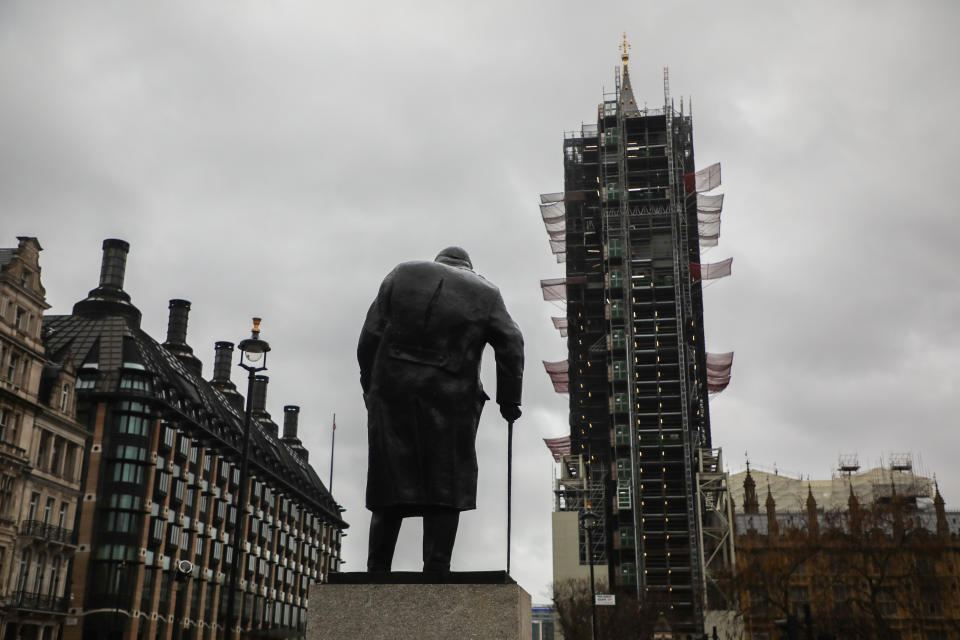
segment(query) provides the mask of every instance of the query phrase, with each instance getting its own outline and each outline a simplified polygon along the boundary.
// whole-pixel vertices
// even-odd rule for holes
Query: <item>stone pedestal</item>
[[[442,575],[410,573],[369,574],[365,573],[330,574],[330,583],[311,585],[306,640],[531,640],[531,597],[503,572],[459,572]]]

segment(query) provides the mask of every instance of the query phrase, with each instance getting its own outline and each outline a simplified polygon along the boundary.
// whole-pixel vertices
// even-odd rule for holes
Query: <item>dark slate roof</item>
[[[238,460],[242,447],[244,416],[221,392],[188,368],[173,354],[139,328],[139,312],[132,314],[79,314],[44,317],[44,332],[48,354],[53,361],[74,366],[80,379],[96,377],[95,387],[79,392],[118,400],[126,397],[148,401],[166,417],[189,423],[217,449],[234,451]],[[331,521],[343,527],[347,526],[341,517],[339,506],[311,466],[295,455],[288,446],[269,434],[256,421],[251,424],[251,473],[262,478],[269,478],[273,485],[311,504]],[[120,380],[123,375],[143,376],[151,382],[149,391],[120,390]]]
[[[8,264],[11,260],[16,250],[17,249],[11,248],[0,248],[0,266]]]

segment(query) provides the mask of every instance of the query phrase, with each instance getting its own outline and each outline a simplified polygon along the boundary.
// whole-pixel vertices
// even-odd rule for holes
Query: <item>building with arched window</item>
[[[20,237],[17,249],[0,249],[0,600],[0,638],[55,639],[67,616],[68,600],[67,581],[75,549],[74,522],[80,489],[83,455],[87,434],[75,417],[75,376],[71,369],[48,360],[42,342],[42,314],[48,307],[40,277],[39,254],[41,247],[35,238]]]

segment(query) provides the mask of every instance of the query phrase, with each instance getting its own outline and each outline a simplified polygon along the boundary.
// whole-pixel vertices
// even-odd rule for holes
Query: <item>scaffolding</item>
[[[707,606],[711,609],[733,609],[732,594],[728,594],[716,581],[716,577],[722,570],[735,568],[735,538],[733,504],[729,489],[729,475],[724,469],[722,461],[722,450],[704,448],[699,450],[697,479],[698,529],[700,538],[701,564],[704,568],[702,587]]]
[[[711,448],[708,396],[729,385],[733,354],[707,354],[704,349],[702,282],[729,275],[731,260],[703,264],[700,249],[718,244],[723,195],[705,193],[720,185],[719,164],[695,172],[691,115],[675,108],[669,92],[669,73],[664,69],[664,108],[639,109],[632,92],[625,49],[621,75],[616,76],[616,90],[598,105],[596,122],[564,135],[564,191],[541,195],[540,210],[552,252],[565,266],[565,277],[540,281],[545,301],[566,304],[566,316],[552,321],[567,341],[567,361],[543,363],[557,392],[569,393],[569,455],[562,455],[556,493],[558,510],[591,510],[602,516],[605,534],[591,551],[607,563],[610,585],[668,603],[682,631],[702,630],[710,569],[732,561],[732,514],[719,452]]]
[[[590,511],[596,512],[598,506],[605,503],[604,481],[590,477],[589,466],[585,464],[583,454],[561,454],[558,460],[559,476],[556,480],[554,511],[572,511],[580,514]],[[602,564],[607,561],[605,544],[602,536],[589,536],[580,527],[579,532],[579,561],[581,565],[589,564],[592,553],[594,564]],[[588,545],[592,543],[588,553]]]

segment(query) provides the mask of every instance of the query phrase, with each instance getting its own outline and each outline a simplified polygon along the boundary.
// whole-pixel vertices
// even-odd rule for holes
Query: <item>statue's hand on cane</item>
[[[500,405],[500,412],[502,416],[508,423],[512,423],[522,415],[519,405],[510,403],[505,403]]]

